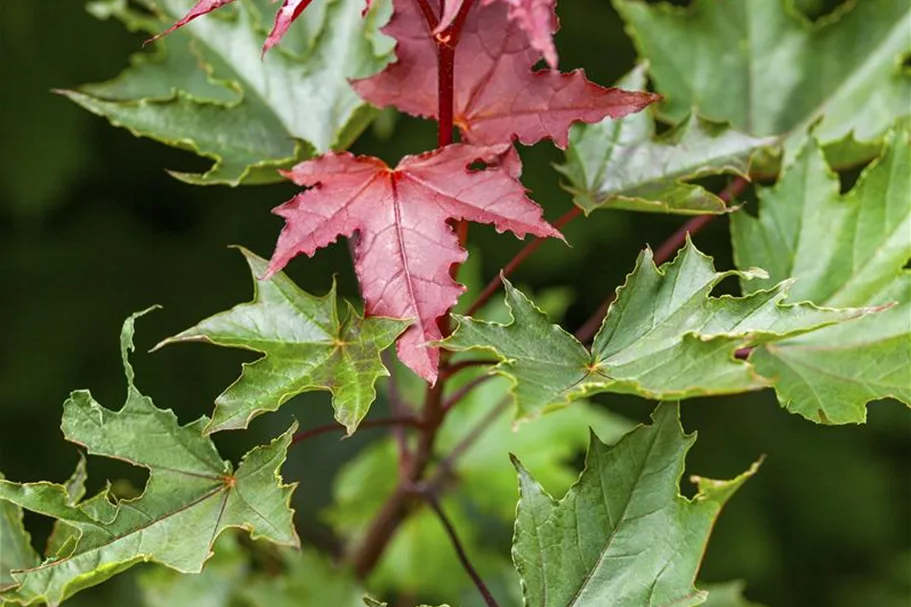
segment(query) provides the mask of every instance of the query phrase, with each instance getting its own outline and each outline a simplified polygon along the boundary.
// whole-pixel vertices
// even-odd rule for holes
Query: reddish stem
[[[416,418],[412,416],[400,416],[371,420],[367,420],[360,423],[359,429],[382,427],[400,427],[405,426],[416,427],[420,427],[420,421]],[[296,444],[303,441],[323,434],[344,431],[345,427],[337,423],[335,423],[306,430],[295,433],[292,438],[292,444]]]
[[[431,32],[435,30],[439,23],[439,20],[434,10],[428,0],[416,0],[417,3],[426,21]]]
[[[499,275],[490,281],[485,287],[474,303],[468,309],[465,315],[470,316],[480,309],[497,291],[502,283],[502,279],[510,276],[523,262],[543,245],[546,239],[536,238],[523,247],[502,269]],[[577,217],[581,215],[581,210],[578,206],[572,209],[556,220],[552,225],[558,230]]]
[[[441,377],[447,379],[453,376],[457,373],[467,368],[489,365],[495,365],[499,361],[491,359],[469,359],[449,364],[441,369]]]
[[[717,215],[702,215],[690,219],[667,239],[657,250],[654,255],[654,262],[657,267],[670,260],[685,242],[688,235],[696,234],[712,222]],[[609,307],[616,294],[612,292],[591,317],[576,331],[575,336],[584,343],[590,341],[597,332],[601,325]],[[719,194],[719,198],[726,203],[740,195],[750,182],[746,178],[737,177]]]
[[[351,556],[351,562],[359,578],[365,578],[374,567],[397,529],[414,507],[416,497],[411,490],[422,478],[433,455],[435,439],[445,414],[442,397],[445,378],[441,378],[435,385],[428,388],[421,419],[417,446],[409,461],[396,489],[384,504],[368,528],[363,540]],[[474,0],[465,0],[452,25],[436,35],[432,33],[440,23],[428,0],[416,0],[424,16],[437,48],[438,72],[438,147],[443,147],[452,143],[454,124],[454,85],[455,49]],[[456,231],[462,244],[467,235],[467,227],[462,221],[456,224]],[[440,319],[439,325],[443,335],[448,336],[450,329],[447,315]],[[448,353],[442,352],[441,363],[445,366]],[[458,264],[450,268],[453,275],[458,272]]]

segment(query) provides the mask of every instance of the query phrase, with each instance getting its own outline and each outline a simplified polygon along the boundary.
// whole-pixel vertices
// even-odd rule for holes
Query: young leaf
[[[161,342],[156,348],[176,342],[202,341],[222,346],[246,348],[265,354],[263,358],[244,366],[242,376],[217,398],[215,413],[203,432],[210,434],[221,430],[246,428],[251,420],[262,413],[275,410],[295,395],[312,390],[329,390],[332,394],[336,420],[346,427],[349,435],[354,432],[376,397],[375,382],[388,374],[380,359],[380,352],[391,345],[409,323],[389,318],[361,318],[349,304],[347,319],[339,320],[335,286],[324,297],[315,297],[303,291],[281,272],[264,281],[256,280],[266,272],[267,262],[245,249],[239,248],[250,268],[254,281],[254,300],[206,319],[197,325]]]
[[[157,52],[137,54],[123,74],[108,82],[83,86],[75,91],[63,91],[71,100],[139,136],[145,136],[214,160],[212,168],[204,174],[173,173],[176,177],[193,183],[214,184],[265,183],[281,179],[275,169],[335,148],[346,148],[376,114],[351,89],[348,78],[368,76],[383,67],[391,55],[391,44],[376,31],[386,12],[374,7],[366,19],[361,19],[362,0],[325,0],[319,12],[308,11],[295,29],[300,55],[283,49],[260,59],[259,48],[263,41],[262,14],[270,4],[264,0],[250,0],[225,8],[226,18],[203,18],[155,44]],[[141,5],[149,11],[135,10],[122,0],[97,0],[89,4],[93,12],[103,18],[118,17],[129,29],[158,34],[188,8],[188,0],[144,0]]]
[[[866,419],[866,402],[891,396],[911,405],[911,274],[905,266],[911,257],[911,201],[907,189],[911,178],[911,152],[907,127],[890,134],[880,158],[866,169],[852,191],[840,196],[838,177],[830,172],[818,143],[809,142],[775,187],[760,191],[760,214],[757,219],[740,212],[733,217],[732,234],[736,263],[741,267],[759,263],[770,270],[769,281],[797,278],[789,299],[827,306],[883,306],[887,308],[857,322],[765,346],[753,352],[750,358],[758,372],[772,380],[782,406],[811,420],[824,423],[860,423]]]
[[[236,471],[220,457],[211,441],[200,435],[208,420],[203,418],[181,427],[172,411],[159,409],[136,389],[128,355],[132,348],[134,314],[124,324],[121,336],[121,350],[128,387],[127,402],[119,412],[102,408],[87,391],[75,391],[64,405],[62,428],[66,439],[86,448],[89,453],[121,460],[149,469],[149,479],[144,492],[139,498],[111,503],[111,495],[105,495],[104,506],[94,501],[72,505],[65,486],[44,482],[23,484],[0,480],[0,499],[67,523],[80,532],[72,548],[58,558],[50,558],[42,564],[11,573],[16,586],[2,597],[24,603],[43,601],[55,606],[79,590],[93,586],[142,561],[154,561],[188,574],[201,571],[219,534],[230,526],[247,529],[253,538],[263,538],[281,544],[297,545],[299,541],[292,523],[293,512],[289,505],[295,485],[283,485],[279,472],[295,427],[268,445],[254,448],[245,455]]]
[[[292,22],[297,19],[306,7],[310,4],[312,0],[283,0],[282,5],[276,14],[272,30],[265,40],[262,51],[263,55],[272,47],[276,45],[287,32]],[[152,41],[169,34],[186,25],[193,20],[234,1],[235,0],[198,0],[191,10],[170,27],[158,35],[154,36]]]
[[[425,344],[442,338],[437,321],[456,301],[463,288],[450,277],[450,267],[467,257],[448,221],[454,219],[493,224],[499,232],[509,230],[518,236],[563,237],[541,217],[541,209],[527,197],[519,180],[521,162],[511,145],[480,147],[458,144],[418,156],[406,156],[394,170],[374,157],[356,157],[347,153],[330,154],[298,165],[286,175],[299,185],[311,188],[274,210],[286,220],[268,269],[270,276],[300,252],[312,256],[316,250],[334,242],[339,235],[350,237],[357,231],[355,267],[368,314],[416,321],[397,342],[400,360],[430,383],[436,382],[439,353],[437,348]],[[472,170],[468,167],[477,159],[489,165],[485,170]]]
[[[737,489],[756,471],[757,465],[729,482],[692,477],[700,491],[691,501],[681,496],[678,489],[686,453],[696,439],[681,432],[678,405],[664,403],[654,412],[652,426],[640,426],[611,448],[592,436],[586,466],[577,484],[558,502],[548,495],[519,462],[514,459],[519,475],[520,493],[512,555],[522,580],[526,607],[602,607],[606,605],[697,605],[705,601],[705,593],[692,587],[711,529],[722,507]]]
[[[551,68],[556,69],[558,58],[556,49],[553,40],[553,35],[558,28],[558,24],[555,13],[555,0],[481,0],[481,4],[485,6],[495,2],[502,2],[508,6],[508,18],[526,33],[530,46],[541,54]],[[451,25],[454,19],[465,2],[473,2],[476,0],[450,0],[445,3],[439,25],[436,32],[441,32]]]
[[[557,167],[570,181],[568,189],[573,193],[575,203],[587,214],[603,208],[686,214],[724,213],[727,206],[717,195],[690,181],[711,175],[732,174],[748,177],[751,158],[758,149],[775,144],[775,138],[757,138],[739,132],[724,124],[711,122],[695,116],[686,117],[672,129],[659,137],[655,137],[655,121],[646,111],[615,120],[605,120],[599,123],[575,125],[570,132],[570,143],[566,153],[566,163]],[[633,90],[645,89],[647,69],[641,65],[617,83],[618,87]]]
[[[687,8],[629,0],[614,0],[614,4],[628,24],[641,57],[649,61],[649,69],[658,90],[667,96],[666,115],[676,122],[696,107],[701,115],[713,120],[729,122],[737,129],[760,137],[801,131],[821,117],[814,134],[825,144],[837,141],[852,133],[859,141],[868,141],[880,137],[898,116],[908,115],[911,92],[911,74],[900,65],[911,44],[911,5],[905,0],[868,0],[849,4],[815,25],[795,10],[790,0],[768,0],[760,2],[730,2],[726,0],[696,0]]]
[[[17,582],[12,575],[11,571],[29,569],[38,565],[39,557],[32,547],[30,535],[23,526],[23,513],[21,508],[16,504],[0,499],[0,593],[16,586]],[[0,472],[0,483],[6,478]],[[2,596],[0,596],[0,605],[4,604]]]
[[[565,74],[551,69],[531,71],[542,54],[531,46],[528,36],[515,21],[508,18],[508,7],[503,1],[478,5],[470,12],[460,38],[455,58],[455,86],[454,119],[465,140],[474,144],[489,145],[510,142],[514,137],[528,145],[549,137],[561,148],[566,148],[569,127],[575,121],[598,122],[607,116],[618,118],[642,109],[659,98],[655,95],[601,87],[588,81],[581,70]],[[394,15],[383,31],[397,40],[396,53],[398,59],[379,74],[353,83],[354,88],[364,99],[380,107],[391,105],[409,114],[436,118],[438,110],[437,74],[438,70],[435,43],[415,0],[394,0]],[[435,7],[439,0],[427,0]]]
[[[726,276],[738,276],[745,280],[765,275],[761,270],[716,272],[711,260],[688,242],[675,260],[657,269],[648,248],[640,255],[635,269],[619,289],[590,351],[560,327],[549,323],[547,317],[505,279],[506,299],[515,320],[509,325],[491,323],[455,315],[459,327],[442,345],[453,350],[486,349],[496,354],[502,360],[493,371],[512,379],[520,418],[532,417],[554,407],[563,406],[584,395],[607,391],[633,394],[652,399],[678,399],[709,394],[732,393],[764,387],[767,382],[755,374],[750,364],[733,358],[737,349],[810,331],[820,327],[860,316],[866,310],[818,308],[811,304],[783,305],[792,282],[788,281],[738,299],[730,296],[710,297],[711,290]]]

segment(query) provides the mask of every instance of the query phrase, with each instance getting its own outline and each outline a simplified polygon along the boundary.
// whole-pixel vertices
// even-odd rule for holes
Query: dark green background
[[[90,388],[101,404],[118,409],[125,391],[116,339],[125,315],[156,303],[165,307],[137,324],[137,384],[161,406],[174,408],[183,422],[210,412],[214,397],[236,377],[244,353],[202,346],[177,346],[152,355],[143,353],[160,339],[251,296],[249,277],[239,254],[225,247],[234,242],[268,257],[282,222],[268,211],[294,192],[285,185],[241,189],[189,187],[170,178],[163,168],[198,169],[206,165],[200,160],[114,128],[49,91],[114,76],[142,42],[116,24],[93,20],[76,0],[1,0],[0,5],[0,355],[0,469],[14,480],[65,479],[76,462],[76,449],[65,443],[58,428],[61,405],[71,389]],[[688,471],[722,479],[740,472],[762,453],[767,462],[724,512],[709,548],[702,578],[709,581],[745,578],[750,597],[771,606],[889,607],[908,604],[910,562],[911,452],[908,413],[897,403],[873,403],[868,426],[823,428],[781,411],[771,392],[735,398],[695,399],[683,406],[684,425],[701,436],[688,461]],[[572,248],[550,242],[517,275],[517,281],[537,287],[567,285],[579,296],[568,315],[569,329],[577,327],[629,271],[643,244],[658,245],[683,222],[675,217],[601,212],[564,230]],[[563,68],[584,67],[594,81],[609,84],[633,65],[634,53],[608,0],[566,0],[559,6],[563,29],[557,39]],[[304,520],[325,505],[332,472],[372,436],[366,431],[351,441],[320,438],[293,450],[284,477],[302,481],[296,500],[305,536],[320,533]],[[300,397],[277,414],[258,419],[249,433],[224,433],[215,438],[228,457],[285,429],[292,414],[306,427],[331,421],[328,399],[320,394]],[[546,143],[524,152],[526,183],[552,220],[571,206],[550,163],[560,161],[559,151]],[[346,249],[338,244],[310,259],[298,258],[288,271],[307,291],[324,292],[336,272],[344,295],[356,293]],[[433,147],[433,125],[401,118],[391,140],[367,133],[354,149],[394,161],[403,154]],[[483,256],[485,277],[493,276],[521,245],[515,238],[473,226],[471,236]],[[700,247],[714,254],[721,268],[731,265],[726,223],[720,219],[695,239]],[[653,403],[603,396],[596,400],[635,419],[646,419]],[[89,470],[95,479],[127,477],[141,484],[133,468],[93,458]],[[103,605],[111,591],[102,589],[79,602]],[[39,538],[47,522],[28,516]],[[806,8],[823,10],[822,2],[804,1]]]

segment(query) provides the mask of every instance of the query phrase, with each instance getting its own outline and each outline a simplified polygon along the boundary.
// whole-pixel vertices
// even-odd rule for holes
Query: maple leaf
[[[210,439],[201,435],[208,420],[204,417],[181,427],[173,411],[159,409],[134,386],[134,372],[128,357],[133,348],[133,322],[143,312],[126,319],[121,334],[121,352],[128,387],[126,402],[120,411],[105,409],[86,390],[75,391],[65,403],[61,428],[65,437],[93,454],[120,460],[149,469],[149,479],[141,497],[114,501],[107,488],[91,499],[74,504],[73,487],[45,482],[21,483],[0,480],[0,500],[56,519],[76,530],[61,549],[43,563],[9,572],[16,586],[5,590],[2,598],[28,604],[43,601],[54,607],[76,592],[99,583],[140,562],[152,560],[184,573],[201,571],[219,534],[232,526],[248,530],[253,539],[263,538],[279,544],[299,546],[290,501],[295,484],[283,484],[279,472],[297,424],[267,445],[252,448],[235,468],[221,457]]]
[[[309,255],[335,241],[337,237],[358,234],[355,250],[355,265],[368,315],[415,320],[400,338],[397,347],[401,361],[430,383],[436,383],[439,350],[425,345],[442,337],[436,321],[453,306],[464,289],[449,276],[450,266],[463,262],[467,256],[447,220],[466,220],[491,224],[500,232],[509,230],[521,238],[526,234],[563,239],[561,234],[542,219],[542,210],[528,198],[519,180],[521,162],[510,144],[485,147],[457,144],[417,156],[406,156],[394,170],[377,158],[336,152],[299,164],[284,174],[297,184],[312,188],[273,210],[286,220],[265,277],[275,274],[300,252]],[[488,164],[486,170],[468,170],[476,159]]]
[[[679,421],[679,404],[663,403],[652,414],[653,424],[636,428],[613,446],[604,445],[593,432],[585,467],[578,481],[560,501],[553,499],[514,456],[513,460],[519,473],[520,499],[517,509],[512,556],[522,580],[525,607],[692,606],[704,603],[707,594],[692,587],[714,524],[725,503],[758,469],[758,462],[736,478],[723,481],[691,476],[699,491],[691,500],[678,493],[686,455],[696,437],[684,434]]]
[[[567,146],[569,126],[576,121],[597,122],[608,116],[617,118],[639,111],[661,97],[653,94],[601,87],[587,80],[582,70],[565,73],[550,69],[531,71],[542,53],[531,45],[527,33],[507,15],[509,7],[500,1],[479,6],[469,13],[455,55],[454,121],[467,142],[488,145],[510,141],[515,137],[527,146],[549,137],[560,149]],[[396,53],[398,59],[379,74],[353,82],[354,89],[366,100],[381,107],[392,106],[413,115],[435,118],[438,112],[436,47],[426,22],[413,0],[394,0],[394,15],[383,31],[397,40]]]
[[[553,40],[553,35],[559,27],[554,10],[556,0],[482,0],[482,5],[486,6],[494,2],[503,2],[509,7],[508,16],[510,20],[515,22],[527,35],[531,46],[542,54],[545,60],[552,69],[557,67],[558,56]],[[447,2],[435,33],[441,32],[451,25],[465,1],[472,2],[476,0],[464,0],[460,2],[451,1]]]
[[[772,137],[757,138],[734,130],[729,125],[705,120],[695,115],[689,115],[671,129],[656,137],[656,120],[646,111],[616,120],[605,120],[600,123],[575,125],[571,131],[565,164],[555,167],[569,179],[567,187],[574,195],[574,203],[587,214],[603,208],[687,214],[725,213],[729,210],[724,201],[695,181],[710,175],[730,173],[748,179],[752,159],[763,147],[775,145],[777,139]],[[643,63],[618,82],[617,87],[641,91],[646,85],[646,67]]]
[[[826,146],[851,135],[859,142],[877,141],[898,116],[908,116],[911,91],[911,72],[900,67],[911,44],[911,4],[906,0],[869,0],[847,3],[828,18],[812,23],[788,0],[770,0],[754,2],[731,2],[727,0],[696,0],[683,7],[633,0],[613,0],[631,35],[640,57],[649,61],[649,71],[657,89],[668,96],[660,111],[674,123],[696,108],[702,117],[731,123],[736,129],[758,136],[793,134],[796,142],[808,126],[815,123],[814,134]],[[870,147],[847,141],[843,161],[849,163],[875,156]]]
[[[275,20],[271,31],[263,44],[262,54],[264,55],[268,50],[277,44],[285,34],[293,21],[297,19],[303,11],[313,0],[283,0],[282,5],[276,14]],[[233,0],[200,0],[184,16],[163,32],[154,36],[147,42],[151,42],[171,33],[189,23],[197,18],[235,1]]]
[[[745,281],[767,276],[762,270],[753,269],[743,272],[716,272],[711,259],[701,253],[688,241],[675,260],[656,268],[651,251],[646,248],[614,300],[590,350],[557,325],[553,325],[528,298],[503,279],[512,322],[506,325],[453,314],[459,325],[443,345],[454,351],[481,349],[493,352],[501,361],[492,371],[512,379],[520,418],[525,419],[565,405],[582,396],[602,392],[628,393],[651,399],[679,399],[708,394],[734,393],[765,387],[768,383],[756,374],[751,365],[732,356],[738,348],[782,339],[863,315],[869,310],[817,308],[811,304],[782,305],[792,281],[784,281],[741,298],[710,295],[715,286],[727,276],[736,275]]]
[[[351,89],[348,78],[369,76],[383,68],[391,57],[393,41],[377,31],[391,12],[390,7],[376,6],[365,20],[361,15],[364,0],[324,0],[316,10],[306,11],[284,41],[284,51],[259,57],[264,35],[263,15],[269,0],[250,0],[226,7],[224,19],[217,15],[201,19],[155,43],[152,51],[133,54],[128,68],[109,81],[78,86],[77,90],[58,91],[79,105],[140,137],[147,137],[215,161],[205,173],[170,171],[173,177],[195,184],[259,184],[281,180],[276,168],[290,168],[293,164],[332,149],[346,149],[378,113]],[[146,0],[128,3],[120,0],[91,0],[90,11],[100,19],[118,19],[131,31],[158,34],[187,9],[188,0]]]
[[[326,296],[316,297],[301,290],[290,278],[279,272],[269,280],[255,281],[266,269],[267,261],[240,247],[254,277],[255,291],[254,300],[208,318],[191,328],[161,342],[155,349],[171,343],[202,341],[222,346],[247,348],[264,353],[264,357],[251,364],[245,364],[242,376],[216,399],[215,411],[204,433],[209,434],[222,430],[246,428],[251,420],[264,412],[277,410],[287,400],[300,393],[320,389],[331,390],[336,419],[352,434],[376,397],[374,385],[377,379],[388,374],[380,359],[380,351],[391,345],[407,324],[403,321],[386,318],[360,318],[349,304],[347,317],[340,320],[334,284]]]
[[[880,158],[866,168],[851,191],[841,195],[838,176],[832,173],[817,139],[808,142],[774,187],[759,190],[759,216],[736,213],[732,219],[732,240],[737,266],[760,264],[769,269],[770,281],[796,279],[790,301],[810,301],[823,306],[874,306],[882,310],[861,320],[755,349],[749,359],[760,374],[771,379],[782,406],[813,421],[832,424],[861,423],[866,419],[866,402],[891,397],[911,405],[911,273],[907,265],[911,255],[911,198],[907,195],[911,174],[911,136],[906,125],[887,134]],[[744,285],[745,292],[755,288],[751,285]]]

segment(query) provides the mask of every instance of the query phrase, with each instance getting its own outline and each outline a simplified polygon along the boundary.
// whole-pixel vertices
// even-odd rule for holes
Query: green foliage
[[[175,342],[202,341],[224,346],[245,348],[265,353],[263,358],[251,364],[245,364],[242,376],[217,398],[214,416],[204,430],[208,434],[222,430],[246,428],[252,419],[264,412],[276,410],[291,397],[310,390],[328,390],[332,392],[336,419],[352,434],[376,397],[374,385],[377,379],[389,375],[378,354],[390,345],[409,323],[405,321],[375,317],[363,319],[349,303],[344,321],[339,319],[335,287],[324,297],[315,297],[301,290],[283,273],[279,272],[268,280],[258,280],[266,271],[267,261],[241,248],[253,276],[255,291],[254,300],[208,318],[195,326],[161,342],[158,347]]]
[[[85,447],[90,454],[119,459],[149,469],[150,475],[145,491],[136,499],[115,501],[107,489],[97,497],[75,505],[67,486],[48,483],[17,483],[0,480],[0,500],[60,520],[77,531],[43,564],[11,572],[15,585],[4,593],[2,598],[27,604],[42,600],[54,606],[81,589],[95,585],[140,562],[152,560],[186,573],[200,572],[219,533],[230,527],[245,527],[253,537],[291,545],[299,544],[289,504],[294,485],[283,485],[278,472],[286,454],[293,428],[269,445],[249,450],[235,471],[229,463],[221,459],[212,442],[200,434],[207,421],[206,417],[181,427],[172,411],[158,409],[135,388],[133,370],[127,356],[133,348],[133,315],[124,323],[121,339],[121,350],[128,388],[125,406],[117,412],[100,407],[86,390],[74,392],[64,405],[62,428],[67,440]]]
[[[760,213],[758,219],[742,213],[733,216],[732,237],[737,264],[742,267],[761,263],[771,274],[765,283],[742,285],[746,291],[764,287],[774,281],[797,278],[788,300],[809,301],[822,306],[879,306],[884,309],[861,320],[759,348],[750,358],[760,374],[773,379],[779,399],[786,408],[821,423],[857,423],[866,420],[866,402],[893,396],[911,406],[911,325],[911,273],[904,267],[911,256],[911,205],[908,188],[911,171],[911,151],[907,127],[889,134],[881,157],[867,168],[851,191],[841,196],[838,177],[831,172],[816,142],[809,142],[773,188],[760,191]]]
[[[660,605],[697,605],[703,603],[707,594],[692,587],[714,520],[731,495],[756,471],[756,467],[728,482],[693,477],[700,491],[691,501],[677,493],[685,455],[696,439],[681,432],[678,405],[662,404],[653,415],[654,424],[637,428],[610,448],[593,435],[584,471],[578,483],[560,500],[556,502],[514,457],[520,480],[520,495],[512,555],[522,580],[526,607],[582,607]]]
[[[871,0],[849,3],[814,24],[794,9],[791,0],[770,0],[762,2],[729,2],[725,0],[698,0],[685,9],[663,4],[651,5],[639,0],[614,0],[643,59],[649,60],[649,72],[667,101],[662,113],[675,123],[695,108],[708,119],[730,122],[735,128],[757,136],[790,135],[800,138],[807,127],[819,120],[814,132],[823,144],[838,142],[850,134],[863,143],[879,138],[899,116],[907,115],[911,88],[911,74],[901,63],[911,47],[911,30],[906,26],[911,16],[911,7],[906,0]],[[867,151],[859,147],[851,156],[860,157]]]
[[[367,315],[339,303],[335,286],[323,297],[312,296],[280,272],[267,280],[267,261],[241,248],[254,278],[254,298],[159,343],[200,341],[261,354],[217,399],[206,415],[182,426],[173,410],[159,409],[134,386],[133,315],[122,325],[121,354],[128,394],[122,410],[104,409],[87,390],[73,392],[63,407],[63,437],[93,455],[93,478],[82,454],[66,482],[15,483],[0,476],[0,604],[57,604],[130,568],[116,588],[108,585],[73,599],[73,605],[144,604],[147,607],[281,607],[282,605],[384,606],[371,596],[396,599],[396,605],[448,602],[459,607],[640,607],[642,604],[758,607],[743,596],[744,583],[698,584],[707,543],[721,508],[758,467],[728,481],[692,477],[696,490],[680,495],[685,460],[696,435],[684,435],[679,404],[658,404],[651,424],[633,428],[628,419],[584,398],[596,393],[674,400],[772,389],[783,407],[743,407],[760,398],[742,395],[686,405],[707,437],[698,467],[720,475],[773,445],[767,484],[751,483],[739,530],[723,532],[705,579],[745,578],[765,604],[902,605],[907,593],[907,547],[900,542],[910,501],[896,494],[892,468],[904,471],[907,437],[900,407],[879,407],[861,448],[850,428],[798,435],[805,419],[832,424],[866,421],[867,402],[891,398],[911,406],[911,13],[907,0],[693,0],[686,9],[642,0],[613,0],[640,55],[620,86],[644,91],[650,82],[665,102],[648,113],[635,113],[659,97],[597,86],[581,73],[527,68],[542,58],[555,68],[554,0],[90,0],[88,11],[127,30],[85,20],[135,46],[191,10],[201,18],[155,42],[115,79],[60,92],[134,134],[193,152],[212,166],[204,173],[172,173],[189,184],[262,184],[290,176],[308,190],[277,210],[295,226],[284,231],[273,264],[322,248],[344,233],[349,242]],[[58,386],[45,360],[65,351],[73,375],[94,372],[96,330],[81,329],[79,301],[112,313],[160,292],[157,276],[183,276],[194,288],[174,288],[177,313],[198,317],[216,273],[185,268],[200,257],[196,224],[258,242],[265,234],[241,211],[182,211],[176,182],[162,186],[111,160],[73,191],[130,202],[91,216],[99,251],[74,278],[53,256],[77,256],[82,244],[66,213],[55,217],[52,240],[0,221],[0,247],[13,235],[7,337],[16,356],[0,367],[0,385],[28,370],[41,380],[11,394],[24,419],[43,419],[46,409],[29,409]],[[526,234],[557,236],[525,193],[533,188],[548,217],[561,203],[544,167],[547,151],[523,149],[521,181],[514,135],[521,143],[551,136],[559,148],[574,123],[561,167],[577,208],[555,221],[571,244],[536,269],[564,267],[557,288],[539,271],[523,276],[537,293],[531,298],[502,278],[506,302],[483,305],[500,285],[475,253],[466,271],[464,250],[490,247],[486,234],[463,231],[470,218]],[[618,262],[672,227],[658,214],[729,215],[736,270],[721,272],[688,238],[673,262],[676,234],[653,255],[649,247],[608,303],[611,305],[591,346],[556,323],[573,325],[620,281]],[[14,177],[13,206],[70,188],[57,182],[85,162],[54,162],[53,149],[80,150],[71,123],[47,118],[41,129],[13,129],[6,155],[49,156],[44,183],[22,187],[34,171]],[[398,119],[392,108],[357,155],[329,152],[350,146],[378,113],[354,94],[351,83],[394,62],[380,77],[354,86],[374,102],[437,120],[437,149],[417,156],[416,121]],[[189,408],[220,372],[188,358],[156,357],[148,376],[173,382]],[[308,488],[298,496],[302,515],[323,511],[320,522],[296,521],[291,501],[296,484],[284,484],[280,472],[292,444],[345,429],[347,439],[359,428],[388,428],[372,442],[363,433],[337,444],[297,446],[296,469]],[[50,441],[7,448],[8,416],[0,423],[2,468],[15,476],[59,460]],[[337,423],[296,434],[282,405],[300,394],[300,401],[318,402],[330,393]],[[33,26],[1,26],[45,46],[51,21],[67,13],[4,7],[4,16],[37,15]],[[487,134],[503,144],[487,149],[446,145],[454,131]],[[841,554],[868,571],[817,577],[820,554],[837,564]],[[567,40],[577,35],[571,24],[596,12],[594,0],[567,7]],[[566,224],[597,209],[653,212],[647,222],[613,212]],[[134,241],[124,217],[162,233]],[[541,243],[518,252],[500,276],[516,271]],[[143,254],[129,259],[107,244],[118,237]],[[96,280],[123,301],[91,300]],[[32,288],[51,303],[33,311],[25,294]],[[385,354],[397,340],[400,362],[419,370],[425,382]],[[585,24],[602,40],[620,39],[601,23]],[[303,424],[317,423],[321,407],[301,407]],[[52,519],[49,528],[32,525],[24,509]],[[196,191],[214,206],[233,194]],[[422,337],[408,341],[405,327],[422,320]],[[260,49],[277,10],[268,44],[282,40],[263,58]],[[726,255],[727,237],[703,249]],[[645,415],[634,403],[621,410],[632,419]],[[107,190],[123,174],[130,190]],[[378,31],[391,18],[394,43]],[[800,592],[775,594],[793,578]],[[611,408],[636,399],[611,396]]]
[[[251,0],[230,6],[226,16],[200,20],[156,43],[155,53],[134,55],[129,68],[110,82],[88,85],[63,93],[80,105],[139,136],[150,137],[168,145],[186,149],[215,162],[205,174],[174,172],[175,176],[190,183],[213,184],[265,183],[281,179],[276,169],[330,149],[347,147],[376,115],[349,89],[348,78],[368,76],[382,68],[389,59],[391,44],[376,31],[389,14],[386,4],[378,1],[366,20],[361,18],[362,0],[323,0],[303,17],[304,25],[295,29],[295,36],[280,49],[260,58],[261,38],[269,21],[263,14],[270,9],[267,0]],[[189,0],[140,0],[140,9],[123,0],[95,0],[88,5],[91,12],[102,18],[116,17],[130,29],[148,36],[160,33],[193,5]]]
[[[574,202],[587,214],[597,209],[609,208],[635,211],[689,214],[723,213],[727,210],[726,202],[693,180],[713,175],[727,173],[748,177],[752,156],[760,149],[775,143],[776,139],[753,137],[739,132],[724,124],[707,121],[695,116],[683,117],[672,130],[655,137],[655,120],[646,111],[616,120],[608,119],[596,124],[575,126],[572,131],[565,164],[557,167],[569,180],[569,190],[574,194]],[[646,83],[646,66],[640,66],[617,83],[618,88],[644,90]]]
[[[495,353],[501,361],[494,371],[512,379],[520,418],[526,418],[569,403],[582,396],[605,391],[634,394],[652,399],[678,399],[699,395],[738,392],[763,387],[767,382],[756,374],[749,363],[734,359],[736,349],[777,340],[858,316],[863,311],[823,309],[810,304],[783,304],[791,283],[786,281],[742,298],[710,296],[712,289],[727,276],[737,276],[744,280],[767,276],[762,270],[715,272],[712,261],[689,242],[675,260],[657,269],[650,250],[645,250],[618,293],[590,350],[558,326],[552,325],[528,298],[505,281],[508,302],[514,321],[506,325],[454,315],[460,325],[444,345],[453,350],[487,349]]]

